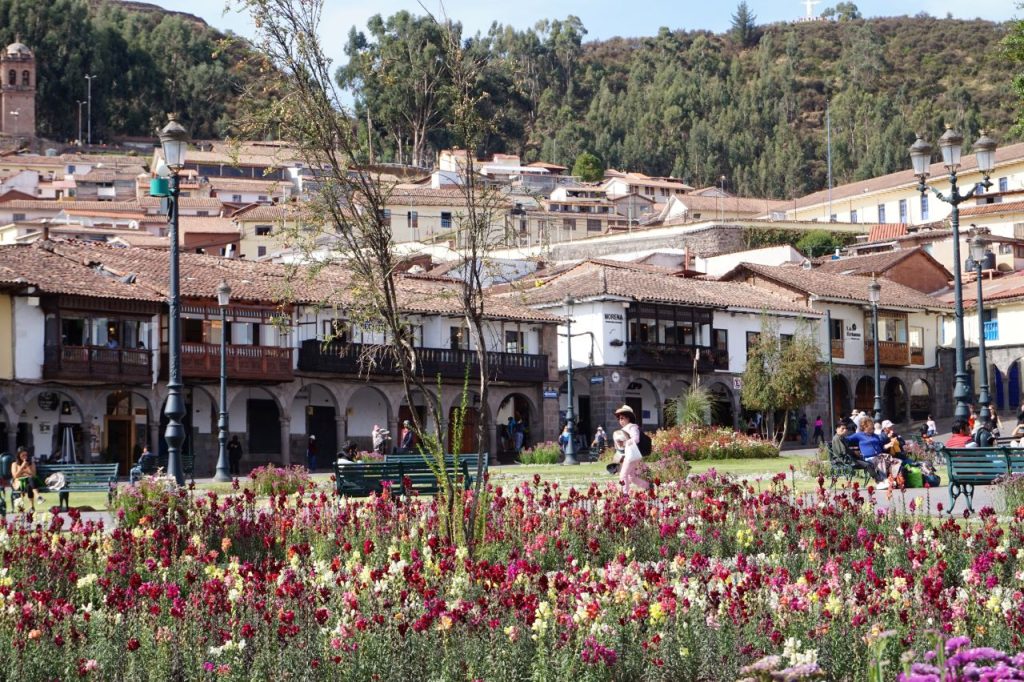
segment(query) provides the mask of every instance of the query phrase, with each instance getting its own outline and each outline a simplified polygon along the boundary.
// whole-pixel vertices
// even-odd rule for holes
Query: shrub
[[[558,443],[547,441],[524,450],[520,452],[519,457],[520,464],[556,464],[560,461],[562,454]]]
[[[1016,473],[1012,473],[996,480],[997,491],[1003,502],[1006,513],[1013,513],[1019,508],[1024,505],[1024,474]]]
[[[779,449],[770,442],[747,436],[731,429],[714,427],[672,427],[657,431],[652,436],[653,449],[651,457],[652,461],[665,457],[681,457],[689,461],[709,459],[750,459],[779,457]]]
[[[661,482],[678,481],[685,481],[690,473],[691,465],[683,456],[668,456],[645,463],[646,471],[641,470],[641,475],[648,480],[657,480]]]
[[[145,476],[134,484],[126,486],[118,486],[112,501],[111,510],[122,526],[130,527],[135,526],[144,518],[173,521],[176,516],[183,513],[187,500],[182,489],[178,488],[173,477],[165,475]]]
[[[703,388],[695,387],[668,401],[667,412],[673,425],[683,427],[705,425],[712,409],[712,402],[710,394]]]
[[[272,496],[283,494],[292,494],[311,485],[311,480],[308,472],[304,467],[294,466],[287,468],[277,467],[268,465],[253,469],[250,474],[252,481],[252,489],[257,495]]]
[[[802,472],[812,479],[816,479],[819,477],[828,477],[831,473],[830,461],[828,451],[824,446],[820,446],[817,450],[815,456],[807,459],[800,466]]]

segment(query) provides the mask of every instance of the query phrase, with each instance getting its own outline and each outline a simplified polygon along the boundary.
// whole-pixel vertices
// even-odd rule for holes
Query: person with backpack
[[[628,492],[631,485],[635,485],[643,490],[652,490],[651,483],[643,479],[637,472],[637,468],[643,457],[649,455],[651,451],[651,439],[643,433],[640,427],[636,422],[636,417],[632,408],[625,404],[614,412],[619,422],[620,430],[627,437],[622,444],[627,455],[635,451],[639,453],[639,459],[634,455],[624,457],[619,473],[624,492]]]

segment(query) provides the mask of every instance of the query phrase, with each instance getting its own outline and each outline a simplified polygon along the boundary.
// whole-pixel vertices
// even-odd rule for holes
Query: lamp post
[[[185,437],[182,419],[186,411],[182,394],[181,363],[180,300],[179,252],[178,226],[179,180],[178,172],[183,168],[189,138],[188,133],[172,114],[159,135],[163,152],[164,161],[170,173],[170,184],[165,196],[169,197],[169,290],[168,354],[169,361],[168,377],[168,397],[164,412],[169,421],[164,435],[168,448],[168,471],[175,479],[178,485],[184,485],[184,477],[181,466],[180,451]]]
[[[82,137],[83,130],[82,123],[82,107],[86,104],[86,100],[77,100],[78,106],[78,132],[77,143],[78,147],[81,147],[83,142]]]
[[[221,482],[231,481],[228,464],[227,449],[228,430],[229,426],[227,407],[227,364],[226,360],[227,344],[227,320],[226,313],[230,300],[231,289],[226,281],[222,281],[217,290],[217,298],[220,309],[221,323],[220,358],[220,409],[218,423],[218,431],[219,453],[214,480]]]
[[[88,74],[84,76],[88,83],[87,88],[87,144],[91,145],[91,88],[92,80],[97,76]]]
[[[970,242],[970,249],[977,280],[977,295],[976,306],[978,318],[978,328],[979,338],[978,342],[979,356],[980,381],[978,398],[979,408],[979,419],[983,423],[991,417],[990,400],[988,381],[988,372],[985,339],[982,276],[982,271],[986,255],[987,245],[977,233]]]
[[[564,465],[579,465],[575,457],[575,426],[573,380],[573,368],[571,348],[572,342],[571,326],[573,309],[575,301],[572,297],[566,297],[564,302],[567,310],[566,326],[567,354],[568,363],[567,368],[567,393],[568,401],[566,415],[569,439],[564,452]]]
[[[872,308],[874,371],[874,390],[873,417],[875,422],[881,422],[882,416],[880,363],[879,346],[878,311],[878,305],[880,298],[881,286],[874,275],[868,287],[868,297]]]
[[[953,396],[956,403],[954,413],[956,419],[966,422],[969,416],[968,398],[969,394],[965,356],[964,317],[960,252],[959,205],[979,193],[979,188],[988,189],[991,185],[989,175],[994,166],[997,142],[981,131],[981,137],[973,144],[978,170],[983,174],[983,181],[975,184],[970,191],[962,194],[959,190],[957,173],[961,164],[962,136],[949,126],[939,140],[944,166],[949,175],[950,191],[947,196],[926,184],[930,169],[932,147],[919,135],[909,150],[913,166],[914,175],[919,179],[918,190],[924,196],[930,190],[939,200],[952,205],[951,218],[953,250],[955,345],[955,384]]]

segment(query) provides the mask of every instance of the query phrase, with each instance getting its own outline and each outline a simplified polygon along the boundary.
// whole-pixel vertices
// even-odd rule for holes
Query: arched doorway
[[[576,420],[578,433],[591,433],[600,423],[601,416],[599,414],[596,420],[591,407],[590,385],[587,378],[576,375],[573,382],[574,414]],[[559,434],[566,421],[568,403],[567,382],[562,382],[559,394]]]
[[[690,385],[688,382],[677,380],[667,390],[662,403],[662,415],[661,424],[667,427],[676,425],[677,410],[675,406],[677,401],[684,397],[690,390]]]
[[[911,385],[910,402],[910,416],[912,420],[919,421],[925,420],[932,412],[932,398],[930,385],[924,379],[918,379]]]
[[[457,438],[457,431],[461,399],[457,400],[448,410],[448,451],[453,454],[477,453],[479,445],[478,441],[480,421],[480,399],[478,393],[471,392],[468,397],[468,401],[461,425],[461,438]]]
[[[70,392],[43,390],[30,395],[19,416],[16,441],[17,447],[26,447],[33,456],[71,461],[89,461],[93,451],[100,452],[100,443],[92,443],[91,424],[84,424],[78,401]]]
[[[290,455],[290,443],[282,442],[281,415],[278,402],[272,394],[265,389],[258,387],[251,387],[238,392],[230,401],[230,427],[232,432],[240,432],[247,436],[244,448],[245,456],[253,466],[259,466],[270,462],[281,461],[287,447]]]
[[[907,416],[908,400],[908,396],[905,385],[900,379],[894,377],[888,379],[885,385],[884,394],[883,417],[897,423],[904,422]]]
[[[339,451],[338,436],[337,407],[334,397],[328,389],[320,384],[312,383],[301,388],[295,396],[291,405],[291,427],[293,431],[298,426],[303,426],[305,437],[315,436],[318,456],[318,465],[322,467],[326,463],[333,461],[333,455]]]
[[[191,474],[206,475],[214,471],[218,454],[217,427],[219,409],[211,393],[203,387],[195,386],[183,388],[183,397],[185,404],[185,411],[182,420],[185,438],[181,448],[183,463],[183,469],[187,474],[191,465]],[[160,419],[158,445],[158,457],[160,466],[166,469],[168,452],[165,436],[168,420],[166,414],[166,398],[159,412]],[[245,424],[233,413],[229,413],[230,427],[233,431],[245,434]],[[198,462],[200,467],[198,471],[194,468]]]
[[[849,381],[842,375],[837,374],[832,377],[833,403],[832,407],[835,423],[837,424],[851,413],[853,406]]]
[[[540,435],[532,403],[526,396],[519,393],[511,393],[504,398],[499,405],[495,420],[495,428],[499,450],[498,459],[502,462],[506,461],[510,462],[515,460],[517,439],[515,431],[510,433],[508,427],[510,418],[514,419],[517,428],[521,433],[521,448],[527,448],[538,442]],[[588,431],[583,431],[580,435],[586,439]],[[579,428],[583,429],[583,423],[581,419]]]
[[[1007,387],[1008,409],[1012,411],[1017,411],[1020,407],[1022,403],[1021,376],[1021,359],[1013,361],[1009,367],[1007,374]]]
[[[346,409],[347,429],[347,438],[357,444],[361,450],[368,451],[372,449],[372,434],[374,425],[389,430],[391,424],[389,403],[385,395],[378,389],[372,386],[362,386],[350,398]],[[397,438],[397,434],[392,434],[393,438]]]
[[[403,429],[404,422],[409,421],[411,425],[414,423],[413,416],[415,416],[424,433],[434,434],[436,426],[434,421],[433,412],[429,408],[432,401],[438,413],[441,413],[437,400],[431,393],[426,396],[416,390],[413,394],[411,407],[408,398],[403,397],[399,406],[397,419],[398,433],[394,435],[394,444],[396,448],[400,447],[400,435]],[[414,453],[419,451],[417,445],[422,442],[414,433],[411,449]]]
[[[657,391],[651,383],[642,379],[634,379],[627,384],[625,394],[624,402],[632,408],[639,421],[640,426],[646,431],[654,431],[660,427],[663,414],[662,403]]]
[[[734,423],[733,402],[733,395],[731,390],[724,384],[720,382],[715,382],[708,388],[711,405],[710,421],[711,425],[732,427]]]
[[[1007,404],[1006,397],[1006,382],[1004,374],[993,364],[992,369],[993,383],[991,389],[991,399],[995,409],[1001,412],[1006,409]]]
[[[149,444],[149,418],[150,412],[149,401],[141,395],[128,391],[115,391],[107,395],[103,434],[103,444],[107,461],[118,462],[120,475],[127,475],[129,470],[138,459],[143,447]]]
[[[857,383],[856,387],[854,408],[870,415],[873,415],[874,391],[874,383],[872,377],[862,377]]]

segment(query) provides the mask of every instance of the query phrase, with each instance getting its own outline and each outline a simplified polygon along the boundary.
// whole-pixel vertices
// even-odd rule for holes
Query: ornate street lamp
[[[980,381],[978,398],[979,408],[979,419],[983,423],[991,417],[987,359],[986,355],[982,276],[982,271],[987,253],[987,245],[977,233],[970,242],[970,249],[977,280],[977,295],[976,306],[978,318],[978,328],[979,338],[978,342],[979,354]]]
[[[880,298],[881,286],[874,275],[868,287],[868,296],[872,309],[873,346],[874,362],[874,390],[873,417],[875,422],[881,422],[882,416],[880,363],[879,346],[878,311],[878,305]]]
[[[179,250],[179,178],[178,173],[184,166],[189,137],[187,130],[170,114],[168,123],[159,133],[164,160],[170,175],[169,189],[161,178],[151,182],[151,194],[159,193],[170,198],[168,209],[169,223],[168,237],[170,254],[169,269],[168,378],[168,395],[165,411],[168,421],[165,434],[168,450],[168,471],[180,486],[185,482],[181,464],[181,450],[185,437],[182,419],[186,413],[182,393]]]
[[[953,396],[956,402],[954,418],[966,422],[969,416],[969,399],[968,377],[965,360],[964,316],[960,251],[959,205],[992,185],[989,178],[995,162],[996,141],[982,132],[974,147],[978,170],[983,174],[983,181],[976,184],[966,193],[959,193],[957,173],[960,167],[963,136],[948,126],[939,141],[944,166],[949,174],[950,192],[946,195],[925,184],[930,172],[932,147],[919,135],[909,150],[915,175],[919,180],[918,189],[923,196],[930,190],[939,200],[952,205],[951,219],[953,251],[955,345],[955,384]]]
[[[220,349],[220,409],[218,423],[218,431],[219,453],[214,480],[221,482],[227,482],[231,481],[226,447],[227,445],[229,422],[227,407],[227,364],[226,360],[227,346],[227,320],[226,313],[230,300],[231,289],[226,281],[222,281],[217,290],[217,298],[220,309],[221,330]]]
[[[573,377],[573,366],[571,350],[572,340],[571,323],[575,300],[571,297],[566,297],[564,302],[567,310],[566,324],[567,356],[568,360],[567,375],[567,396],[568,400],[566,416],[569,439],[564,452],[564,465],[579,465],[575,457],[575,427]]]

